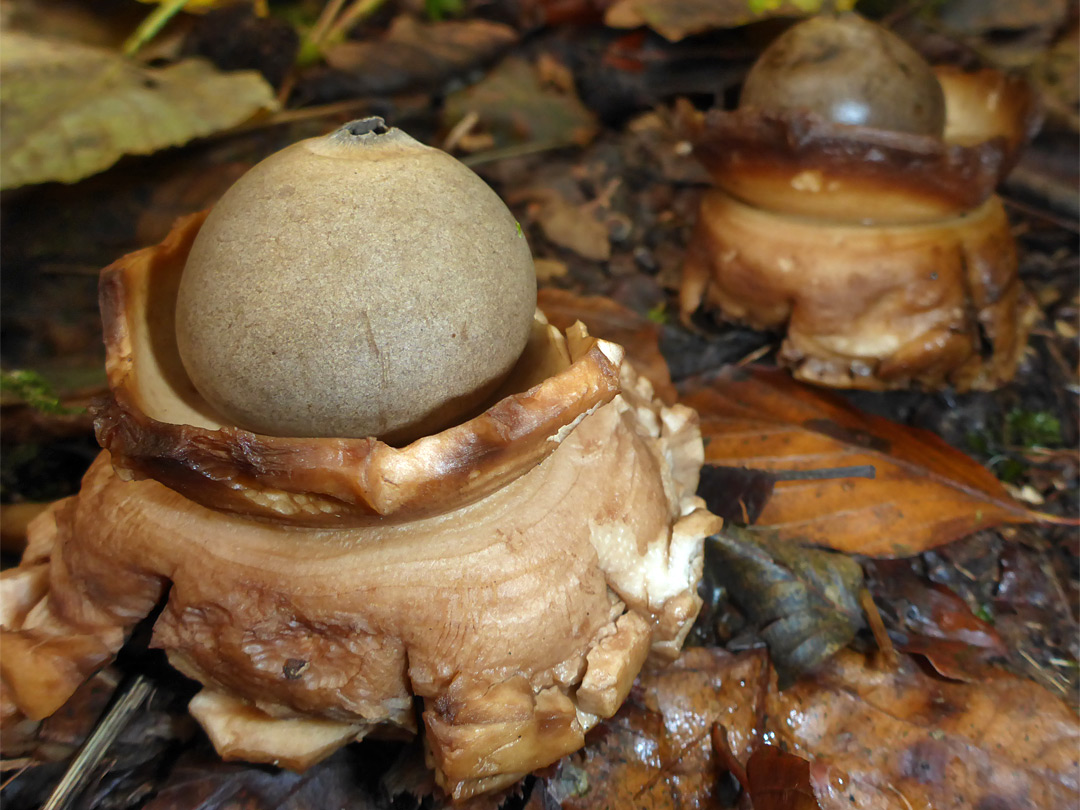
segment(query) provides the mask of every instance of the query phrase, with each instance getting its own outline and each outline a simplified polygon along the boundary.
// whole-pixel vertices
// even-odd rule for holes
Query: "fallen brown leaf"
[[[987,663],[989,659],[1007,657],[1008,649],[992,626],[975,615],[961,597],[944,585],[927,581],[915,575],[905,560],[871,562],[869,570],[872,591],[878,599],[883,614],[889,618],[896,650],[924,656],[939,674],[945,677],[965,681],[981,680],[993,671]]]
[[[588,204],[576,205],[568,201],[554,190],[543,195],[538,207],[536,219],[548,240],[557,245],[568,248],[582,257],[594,261],[607,261],[611,255],[611,245],[607,225],[596,216],[595,207]]]
[[[776,481],[771,473],[740,467],[705,465],[701,470],[697,494],[705,499],[708,509],[728,522],[748,526],[757,522],[775,487]]]
[[[504,60],[481,81],[448,96],[443,110],[443,123],[449,129],[472,112],[478,116],[478,128],[492,135],[496,148],[526,143],[545,148],[588,144],[597,135],[598,127],[596,116],[584,106],[576,94],[564,92],[553,86],[545,86],[535,65],[519,57],[511,57]]]
[[[1073,808],[1080,799],[1077,779],[1080,772],[1080,727],[1066,703],[1035,683],[1008,675],[980,685],[948,682],[924,673],[907,657],[897,672],[875,671],[861,655],[847,650],[785,692],[770,691],[766,709],[775,743],[846,771],[851,784],[902,796],[898,806],[950,810],[964,808]]]
[[[600,810],[604,808],[628,808],[656,810],[697,807],[718,807],[710,730],[716,722],[728,726],[730,747],[738,759],[747,760],[756,739],[754,714],[766,660],[762,653],[733,656],[720,650],[687,649],[676,663],[642,678],[621,712],[589,734],[587,748],[561,761],[554,773],[545,777],[536,785],[565,810]]]
[[[644,317],[608,298],[597,296],[580,296],[564,290],[544,288],[538,291],[538,305],[553,326],[564,330],[579,320],[585,324],[590,334],[622,345],[636,369],[652,383],[655,393],[667,404],[675,403],[677,396],[667,364],[659,348],[660,328]]]
[[[951,683],[925,673],[905,656],[896,672],[874,670],[862,655],[845,650],[815,674],[780,693],[760,651],[735,656],[717,649],[690,648],[672,667],[642,675],[623,710],[593,733],[588,748],[567,759],[536,785],[558,806],[568,809],[717,807],[715,770],[723,768],[709,742],[713,724],[724,725],[734,756],[745,761],[766,742],[807,760],[815,797],[823,809],[853,808],[960,810],[964,808],[1067,808],[1080,801],[1078,784],[1080,728],[1066,703],[1036,684],[1008,675],[984,684]]]
[[[729,367],[714,375],[687,383],[682,401],[700,413],[708,463],[776,471],[873,465],[876,478],[779,482],[757,523],[775,529],[780,537],[848,552],[881,557],[905,557],[956,540],[979,529],[1007,523],[1068,522],[1029,509],[1013,500],[993,474],[934,434],[859,411],[838,396],[795,382],[786,372],[774,369]]]
[[[806,760],[772,745],[767,745],[756,749],[745,766],[749,785],[749,793],[755,810],[820,810],[810,776],[810,763]]]
[[[517,41],[517,33],[509,26],[483,20],[448,21],[423,23],[408,15],[401,15],[394,19],[382,39],[350,40],[328,48],[324,55],[327,65],[347,76],[349,95],[377,95],[390,94],[416,87],[435,87],[458,73],[491,61]]]

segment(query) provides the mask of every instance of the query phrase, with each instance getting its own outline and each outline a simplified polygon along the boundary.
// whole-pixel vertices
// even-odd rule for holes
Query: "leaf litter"
[[[566,808],[590,810],[608,807],[719,807],[723,759],[714,753],[709,731],[721,725],[732,753],[750,773],[754,755],[781,760],[777,752],[757,753],[770,745],[808,762],[815,799],[821,808],[877,808],[1068,807],[1080,800],[1077,781],[1080,732],[1070,707],[1032,682],[1004,674],[982,684],[951,683],[924,672],[905,656],[895,671],[879,669],[872,660],[852,651],[842,652],[810,677],[781,692],[766,658],[759,651],[733,655],[717,649],[689,648],[672,667],[644,674],[624,709],[603,725],[588,748],[566,759],[538,785]],[[805,781],[799,780],[793,790],[805,797]],[[567,783],[576,786],[576,795],[565,795]],[[781,788],[772,780],[768,792]]]

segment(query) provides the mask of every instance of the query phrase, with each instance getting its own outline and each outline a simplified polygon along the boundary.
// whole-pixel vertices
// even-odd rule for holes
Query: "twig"
[[[1039,218],[1055,226],[1074,233],[1080,233],[1080,227],[1075,218],[1071,219],[1058,214],[1056,210],[1052,211],[1024,202],[1011,195],[1005,195],[1002,199],[1006,207],[1014,209],[1029,216]],[[1063,209],[1067,206],[1060,201],[1065,197],[1060,197],[1049,204],[1053,205],[1056,201]],[[1077,202],[1069,197],[1068,202],[1069,206],[1075,206]],[[1018,181],[1010,190],[1021,190]],[[1012,184],[1007,183],[1007,189]],[[1019,170],[1013,170],[1015,174]]]
[[[134,678],[122,691],[73,759],[64,775],[41,810],[66,810],[77,797],[109,748],[131,720],[139,708],[153,691],[152,681],[141,675]]]
[[[466,166],[472,167],[511,158],[526,156],[571,146],[572,144],[561,141],[533,141],[494,149],[472,155],[461,159]]]
[[[860,605],[865,614],[872,633],[888,669],[894,671],[898,668],[899,664],[898,656],[886,629],[884,622],[869,590],[865,587],[860,589],[858,597]]]

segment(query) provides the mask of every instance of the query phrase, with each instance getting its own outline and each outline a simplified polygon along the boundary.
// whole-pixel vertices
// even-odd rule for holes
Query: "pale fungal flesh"
[[[457,800],[511,783],[583,745],[584,735],[602,717],[611,716],[648,657],[674,658],[699,610],[703,539],[721,526],[694,493],[704,453],[695,413],[680,405],[664,406],[623,357],[621,347],[589,337],[579,324],[564,335],[538,319],[536,331],[546,337],[532,357],[543,379],[517,378],[529,387],[509,393],[481,416],[436,435],[427,447],[430,501],[421,509],[424,477],[410,467],[417,492],[386,516],[369,507],[322,497],[342,514],[340,523],[311,521],[308,512],[214,508],[206,491],[277,492],[290,444],[209,425],[184,434],[204,451],[211,437],[230,449],[202,455],[190,478],[175,475],[178,427],[148,416],[142,405],[160,417],[181,405],[159,390],[157,403],[137,386],[131,355],[110,345],[110,380],[123,380],[126,413],[145,416],[123,442],[117,438],[128,418],[109,405],[102,411],[114,447],[149,449],[158,436],[158,455],[141,464],[105,450],[87,473],[80,494],[59,503],[31,525],[30,545],[19,568],[3,573],[2,714],[7,728],[21,718],[42,719],[58,709],[92,671],[115,655],[130,629],[165,599],[152,644],[164,648],[176,667],[204,685],[190,708],[223,756],[303,768],[378,727],[408,734],[418,730],[414,698],[422,698],[419,723],[438,782]],[[489,435],[499,421],[516,412],[528,427],[518,449]],[[243,457],[245,442],[277,462],[263,491],[256,464],[228,460]],[[321,455],[316,438],[292,448],[302,465]],[[439,481],[464,458],[463,494]],[[486,448],[496,461],[468,455],[472,445]],[[549,401],[551,385],[561,392],[564,413]],[[121,333],[112,319],[107,335]],[[470,477],[486,483],[469,490]]]
[[[993,197],[967,215],[927,224],[868,227],[852,224],[820,222],[762,211],[744,204],[716,189],[704,196],[695,233],[684,263],[680,305],[688,313],[704,304],[759,329],[786,329],[780,357],[799,379],[835,387],[880,389],[949,384],[961,390],[995,388],[1012,378],[1038,309],[1016,275],[1016,251],[1000,199]]]

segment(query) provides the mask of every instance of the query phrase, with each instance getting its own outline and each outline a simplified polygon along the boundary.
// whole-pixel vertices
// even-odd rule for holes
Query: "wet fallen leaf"
[[[965,601],[946,586],[924,580],[916,575],[905,561],[881,561],[868,564],[871,589],[883,614],[888,620],[896,650],[924,656],[940,675],[957,680],[970,681],[982,680],[993,671],[987,662],[991,659],[1007,657],[1008,650],[998,634],[991,625],[973,614]]]
[[[900,807],[965,808],[1065,808],[1080,802],[1077,779],[1080,766],[1080,728],[1066,703],[1033,682],[1007,675],[982,684],[953,683],[928,675],[906,657],[900,670],[890,673],[870,668],[863,657],[847,650],[785,692],[770,692],[766,710],[776,743],[846,771],[852,783],[895,793]]]
[[[1060,519],[1032,511],[1012,499],[992,473],[932,433],[859,411],[838,396],[794,382],[786,372],[774,369],[729,367],[714,375],[688,382],[683,400],[700,413],[708,463],[777,471],[867,465],[875,467],[875,479],[811,480],[778,483],[758,522],[776,530],[780,537],[869,556],[906,557],[995,525]]]
[[[594,138],[598,130],[597,118],[585,107],[577,96],[553,86],[544,86],[534,64],[517,57],[506,59],[478,83],[451,94],[446,100],[443,115],[443,124],[449,129],[471,113],[477,115],[479,129],[491,134],[496,148],[527,143],[546,148],[575,145],[584,146]]]
[[[772,745],[760,747],[753,753],[746,764],[746,771],[749,784],[748,792],[752,801],[754,810],[820,810],[810,776],[810,763],[806,760]]]
[[[517,41],[518,34],[509,26],[484,20],[447,21],[424,23],[408,15],[400,15],[394,19],[382,38],[346,41],[327,49],[323,56],[330,67],[346,76],[347,95],[356,96],[391,94],[418,87],[435,89],[455,75],[491,61]]]
[[[55,180],[70,183],[105,169],[125,154],[147,154],[237,125],[261,111],[276,107],[272,89],[260,75],[251,72],[221,73],[203,60],[186,60],[162,69],[143,68],[111,51],[8,31],[0,36],[0,112],[3,122],[0,150],[0,187],[9,188]]]
[[[677,397],[666,362],[659,348],[659,326],[611,299],[599,296],[580,296],[564,290],[545,288],[538,291],[538,305],[552,325],[564,330],[580,319],[592,335],[618,343],[626,349],[628,357],[639,371],[652,383],[655,394],[668,403],[674,403]]]
[[[709,744],[710,730],[717,723],[725,727],[733,753],[744,762],[766,742],[810,761],[810,779],[819,805],[826,810],[857,807],[885,810],[988,808],[1067,808],[1080,801],[1077,783],[1080,728],[1066,703],[1036,684],[1009,675],[981,684],[951,683],[925,673],[906,656],[895,673],[873,669],[862,655],[846,650],[786,691],[779,691],[760,653],[733,655],[717,649],[691,648],[671,667],[643,675],[622,710],[598,729],[587,748],[567,759],[537,783],[551,801],[540,806],[584,810],[621,807],[664,808],[715,807],[718,782],[713,773],[722,766]]]
[[[734,656],[719,650],[696,648],[685,650],[677,663],[642,677],[631,697],[617,715],[590,733],[587,748],[561,761],[555,770],[538,782],[536,790],[543,790],[551,801],[541,806],[558,806],[566,810],[600,810],[604,808],[631,808],[647,810],[718,806],[710,732],[716,722],[728,726],[730,745],[737,759],[748,759],[755,741],[755,706],[761,702],[758,693],[763,683],[764,657],[760,652]]]
[[[734,601],[759,629],[769,648],[771,658],[779,674],[781,687],[786,687],[802,673],[811,671],[850,642],[864,622],[857,596],[863,582],[862,568],[847,555],[807,548],[778,540],[769,533],[754,532],[730,526],[708,540],[711,547],[707,562],[716,581],[727,588]]]
[[[605,24],[617,28],[635,28],[645,24],[670,41],[676,42],[690,35],[719,29],[732,28],[772,17],[801,17],[827,10],[851,10],[856,0],[777,0],[639,0],[618,0],[605,14]]]

